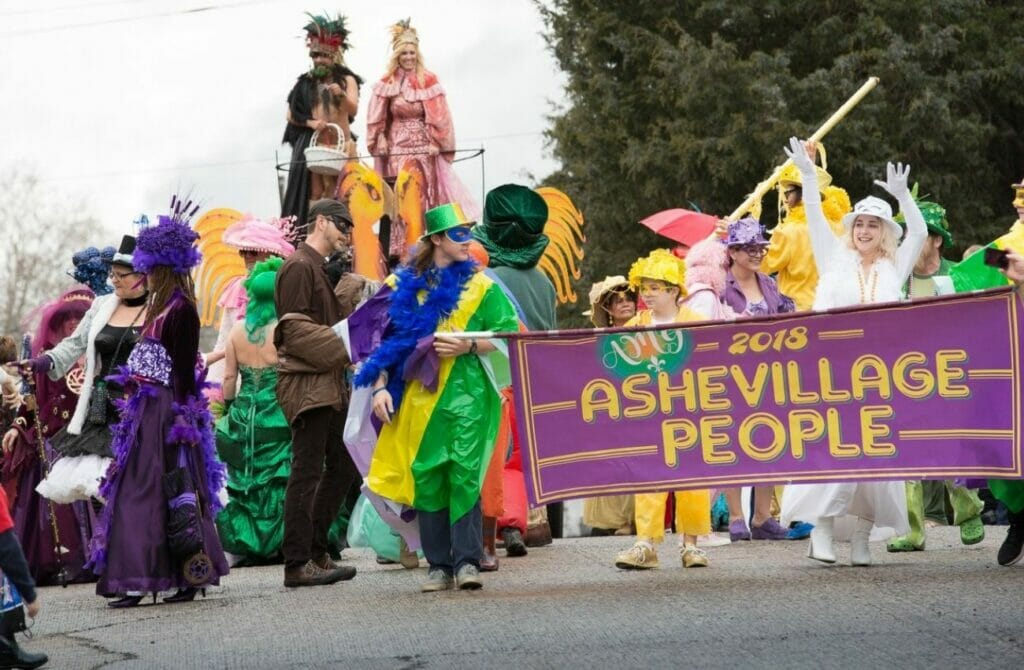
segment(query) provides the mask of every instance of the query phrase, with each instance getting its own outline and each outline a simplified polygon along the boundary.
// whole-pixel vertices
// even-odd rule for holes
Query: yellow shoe
[[[642,542],[638,542],[629,549],[618,554],[615,561],[615,567],[622,569],[635,569],[640,570],[647,569],[651,569],[659,567],[659,562],[656,552],[652,546]]]
[[[694,545],[685,545],[681,553],[682,566],[685,568],[702,567],[707,567],[709,563],[706,553],[701,549]]]

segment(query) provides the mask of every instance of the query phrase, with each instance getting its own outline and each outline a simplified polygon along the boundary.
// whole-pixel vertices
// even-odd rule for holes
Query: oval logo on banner
[[[694,347],[692,337],[684,329],[666,329],[664,330],[609,334],[602,336],[600,348],[601,361],[603,365],[617,376],[623,378],[640,373],[656,374],[660,372],[672,374],[680,370],[690,357]]]

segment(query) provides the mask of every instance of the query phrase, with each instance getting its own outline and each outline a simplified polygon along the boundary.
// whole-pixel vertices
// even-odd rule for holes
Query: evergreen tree
[[[784,158],[782,147],[791,135],[806,137],[871,75],[882,82],[825,140],[829,171],[854,201],[877,191],[871,181],[883,177],[886,160],[909,162],[922,193],[946,206],[958,248],[997,237],[1013,220],[1011,184],[1024,174],[1024,3],[981,0],[797,0],[739,3],[726,0],[627,3],[616,0],[552,0],[538,5],[546,24],[546,40],[568,80],[565,101],[552,115],[547,139],[562,168],[545,181],[568,192],[588,220],[587,259],[579,290],[607,274],[625,273],[634,258],[654,247],[672,244],[637,225],[638,220],[661,209],[692,206],[724,217]],[[777,202],[774,190],[765,198],[762,222],[770,228],[776,223]]]

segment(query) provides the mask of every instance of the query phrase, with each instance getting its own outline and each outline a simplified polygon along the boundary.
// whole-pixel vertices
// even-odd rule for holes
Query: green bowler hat
[[[458,202],[444,204],[429,210],[425,213],[426,232],[420,239],[425,239],[431,235],[441,233],[449,229],[461,226],[473,226],[476,222],[468,219]]]

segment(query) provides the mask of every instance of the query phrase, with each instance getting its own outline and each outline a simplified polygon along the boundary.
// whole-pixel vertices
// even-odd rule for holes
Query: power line
[[[164,18],[182,15],[194,14],[253,5],[274,3],[280,0],[245,0],[229,4],[209,5],[177,10],[88,22],[55,26],[49,26],[32,29],[11,31],[0,33],[0,37],[18,37],[74,29],[130,22],[153,18]]]
[[[80,4],[66,5],[55,7],[37,7],[29,9],[25,9],[0,12],[0,16],[17,16],[39,14],[58,13],[67,10],[81,10],[90,9],[96,7],[101,7],[125,4],[134,4],[140,2],[146,2],[151,0],[108,0],[87,4]]]

